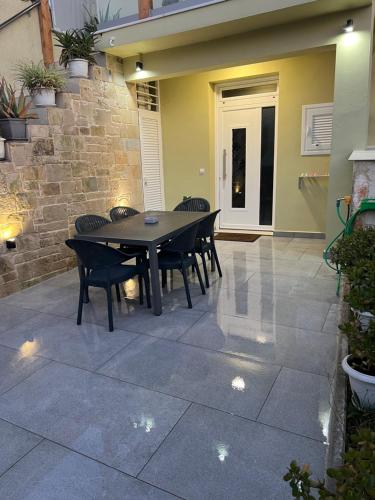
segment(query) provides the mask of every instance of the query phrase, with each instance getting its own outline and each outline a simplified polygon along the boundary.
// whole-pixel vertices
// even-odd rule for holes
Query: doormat
[[[215,240],[231,241],[246,242],[253,242],[257,240],[261,235],[257,234],[231,233],[216,233],[215,236]]]

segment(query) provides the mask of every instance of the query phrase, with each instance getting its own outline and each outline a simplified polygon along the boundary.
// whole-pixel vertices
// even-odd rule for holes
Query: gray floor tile
[[[248,281],[243,288],[253,293],[262,294],[280,295],[310,300],[334,303],[338,301],[335,285],[329,280],[323,279],[292,277],[278,275],[274,275],[266,273],[255,273]]]
[[[328,313],[325,323],[324,323],[322,331],[326,333],[331,333],[335,334],[339,333],[338,322],[338,305],[336,304],[332,304]]]
[[[41,441],[42,438],[2,420],[0,420],[0,476]],[[1,487],[0,489],[0,498],[7,499],[8,497],[1,494]]]
[[[210,406],[252,419],[256,418],[279,372],[279,367],[272,365],[258,364],[247,360],[177,343],[143,337],[136,340],[126,349],[115,356],[102,368],[100,372],[119,379],[139,384],[148,388]]]
[[[308,437],[319,440],[324,442],[328,442],[328,437],[330,414],[330,387],[328,378],[320,375],[310,374],[299,371],[283,368],[279,375],[263,408],[259,417],[259,421],[271,425]]]
[[[324,470],[325,446],[321,443],[252,422],[211,409],[193,406],[184,416],[145,468],[140,477],[153,484],[168,490],[189,500],[207,499],[224,500],[232,499],[241,500],[278,500],[291,498],[290,487],[281,479],[292,459],[296,459],[305,463],[309,463],[317,476],[322,477]]]
[[[175,498],[171,495],[90,459],[48,441],[44,441],[19,462],[0,479],[0,498],[10,500],[97,500],[101,499],[116,500],[137,500],[146,499],[167,500]]]
[[[223,315],[219,313],[207,313],[180,338],[181,342],[248,357],[258,361],[270,363],[319,374],[325,375],[333,373],[336,350],[337,338],[324,333],[282,326],[277,324],[261,322],[246,318]]]
[[[326,319],[330,305],[329,303],[280,296],[262,295],[247,292],[246,290],[232,292],[230,289],[219,289],[212,292],[198,301],[195,308],[207,311],[218,311],[222,314],[228,315],[245,317],[259,321],[263,321],[291,327],[320,331]]]
[[[38,369],[49,363],[49,361],[33,355],[34,353],[33,345],[27,340],[25,340],[20,347],[19,350],[10,349],[0,345],[0,394],[3,393],[20,382]]]
[[[6,303],[3,298],[0,302],[0,319],[1,317],[0,326],[0,333],[11,329],[27,320],[31,318],[37,314],[35,311],[22,308],[20,302],[17,306]]]
[[[187,403],[177,399],[75,368],[53,362],[41,369],[16,387],[0,397],[0,416],[11,422],[105,463],[133,475],[138,473],[186,409]]]
[[[95,370],[112,356],[135,338],[136,334],[118,330],[111,333],[104,327],[87,323],[77,326],[73,318],[67,319],[41,313],[8,332],[0,334],[0,343],[20,350],[20,353],[27,346],[33,353],[47,358],[66,363],[82,368]]]

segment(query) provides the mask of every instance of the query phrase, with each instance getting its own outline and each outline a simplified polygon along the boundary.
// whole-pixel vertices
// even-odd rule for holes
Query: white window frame
[[[317,146],[312,143],[312,124],[314,116],[320,114],[327,113],[327,111],[333,114],[333,103],[320,103],[322,104],[304,105],[302,107],[302,116],[301,139],[301,156],[330,155],[331,153],[331,148],[325,148]]]

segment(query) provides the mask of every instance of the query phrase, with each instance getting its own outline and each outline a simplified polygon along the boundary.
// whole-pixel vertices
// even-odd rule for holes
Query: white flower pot
[[[357,397],[362,409],[371,409],[375,408],[375,376],[367,375],[360,372],[354,369],[349,365],[348,360],[351,355],[347,355],[342,362],[342,367],[345,372],[349,377],[350,384],[352,391]]]
[[[69,76],[72,78],[88,78],[88,61],[84,59],[73,59],[69,61]]]
[[[363,330],[367,330],[369,326],[370,322],[375,320],[375,316],[371,313],[366,311],[362,312],[358,310],[352,308],[353,313],[355,314]]]
[[[6,160],[5,159],[5,139],[1,137],[0,138],[0,161]]]
[[[49,106],[54,106],[56,105],[55,100],[56,94],[54,89],[48,88],[42,88],[37,91],[33,92],[32,96],[33,98],[33,102],[36,107]]]

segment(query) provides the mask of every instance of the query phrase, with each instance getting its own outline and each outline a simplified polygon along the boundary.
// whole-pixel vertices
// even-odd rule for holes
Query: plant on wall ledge
[[[62,89],[65,83],[65,79],[61,71],[54,66],[46,67],[43,62],[36,64],[32,62],[22,62],[17,65],[17,78],[28,90],[32,96],[35,106],[51,105],[55,105],[55,92]]]
[[[26,119],[34,117],[30,112],[31,101],[28,101],[22,88],[18,96],[16,90],[2,78],[0,85],[0,126],[2,137],[8,140],[26,140]]]

